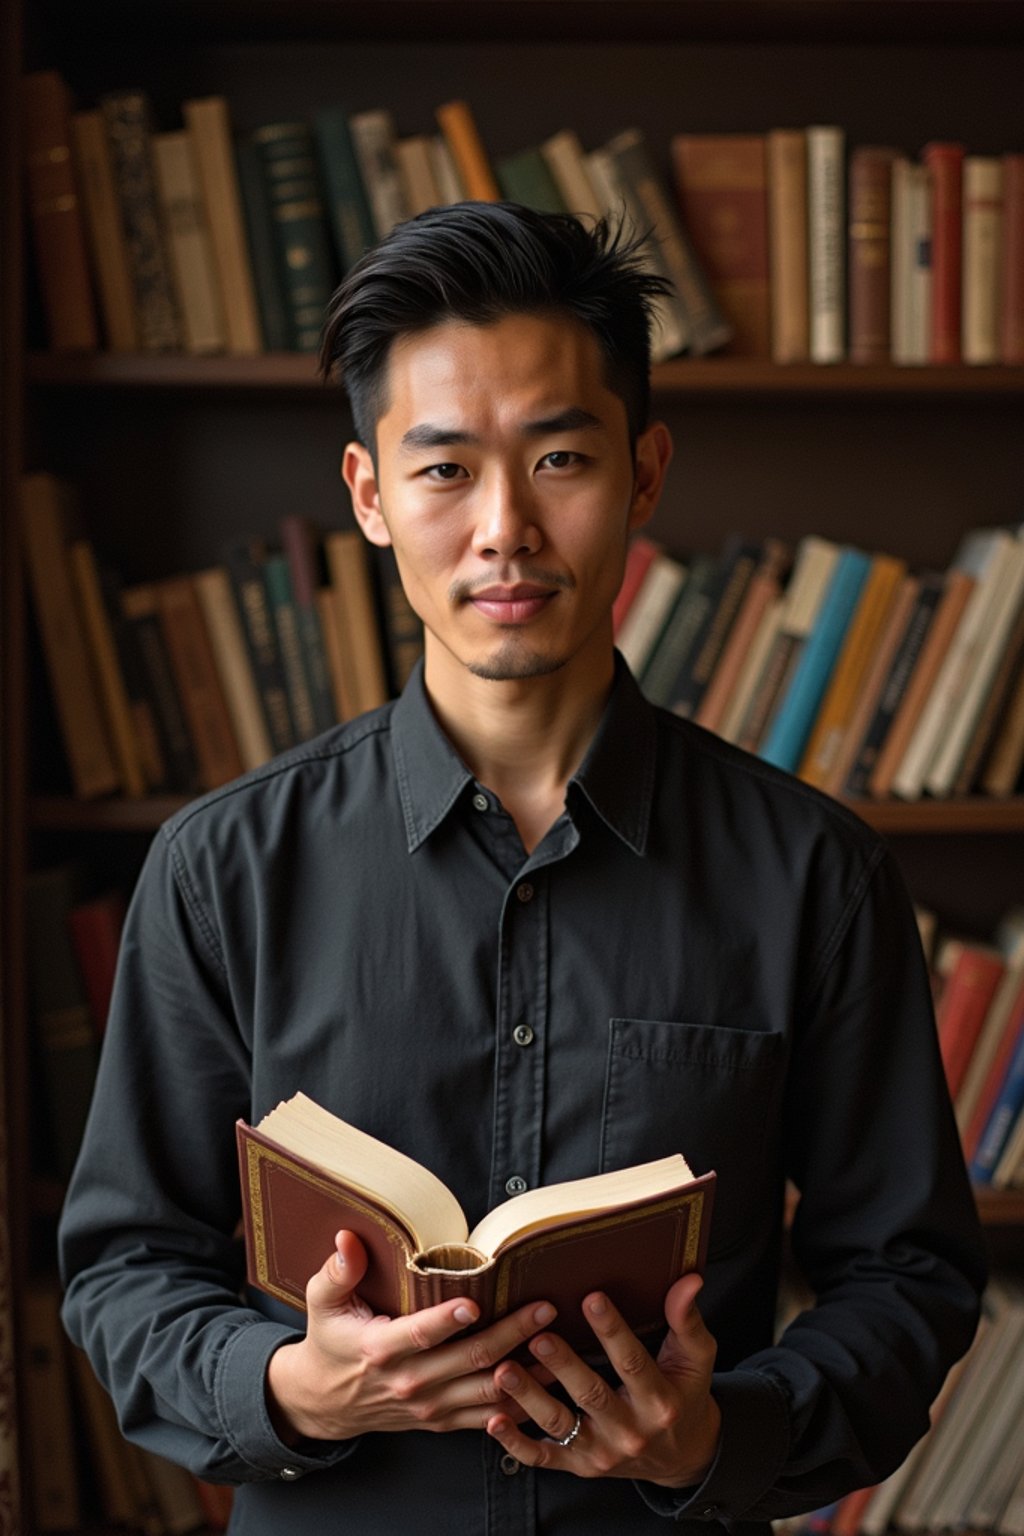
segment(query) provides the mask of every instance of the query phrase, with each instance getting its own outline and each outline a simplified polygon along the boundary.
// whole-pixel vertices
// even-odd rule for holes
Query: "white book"
[[[404,186],[396,157],[397,132],[393,114],[388,109],[376,109],[355,114],[349,118],[350,134],[360,173],[369,202],[375,230],[379,239],[386,237],[395,226],[410,216]]]
[[[1013,627],[1024,600],[1024,541],[1017,539],[1000,562],[990,587],[987,583],[988,603],[975,652],[954,712],[948,720],[925,780],[925,788],[936,797],[948,795],[952,790],[993,684]]]
[[[577,134],[572,130],[562,130],[541,144],[540,151],[567,209],[586,222],[595,222],[603,216],[602,203],[587,167],[586,157]]]
[[[404,191],[405,202],[409,215],[413,216],[441,204],[442,200],[436,177],[430,137],[426,135],[412,135],[395,141],[394,153]]]
[[[902,365],[922,365],[928,363],[930,350],[931,240],[931,188],[926,167],[901,157],[893,164],[891,260],[891,352],[893,362]]]
[[[431,135],[430,146],[431,159],[442,205],[449,206],[465,199],[465,193],[448,142],[442,133]]]
[[[1003,209],[1003,166],[999,157],[965,156],[963,168],[963,204],[961,347],[963,362],[969,364],[990,364],[1000,361],[1000,297]]]
[[[834,363],[842,360],[845,353],[846,261],[845,133],[840,127],[825,125],[807,128],[808,174],[808,216],[810,357],[815,363]]]
[[[635,676],[640,676],[652,652],[667,618],[686,580],[687,569],[684,564],[663,553],[659,553],[650,564],[640,589],[624,617],[616,643]]]
[[[1014,544],[1014,535],[1003,529],[974,530],[963,542],[954,561],[954,568],[966,571],[976,582],[892,783],[892,794],[911,801],[920,797],[929,771],[940,746],[943,732],[964,686],[987,618],[990,586],[995,579],[1001,559]]]
[[[226,324],[217,268],[202,199],[202,192],[190,137],[186,130],[153,134],[151,144],[155,182],[178,306],[183,322],[187,352],[197,355],[224,351],[227,340]]]

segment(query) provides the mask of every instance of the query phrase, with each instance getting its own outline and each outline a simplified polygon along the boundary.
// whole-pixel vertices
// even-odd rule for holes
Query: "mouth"
[[[526,623],[541,613],[557,594],[557,589],[526,583],[520,583],[509,586],[496,585],[471,593],[467,600],[482,616],[500,624],[515,625]]]

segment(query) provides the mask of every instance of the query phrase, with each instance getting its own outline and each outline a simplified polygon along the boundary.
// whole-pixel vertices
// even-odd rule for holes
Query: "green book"
[[[563,213],[567,211],[565,202],[539,148],[529,148],[498,160],[495,165],[496,176],[502,193],[506,199],[542,212]]]
[[[317,733],[317,723],[303,660],[297,608],[294,597],[288,561],[284,554],[268,554],[264,567],[264,575],[270,608],[275,627],[290,711],[297,741],[306,741]]]
[[[314,119],[313,131],[319,162],[328,219],[341,271],[347,271],[376,240],[372,215],[352,143],[347,110],[341,107],[332,107],[319,112]]]
[[[296,349],[286,301],[279,252],[273,229],[270,202],[260,149],[250,138],[242,138],[236,144],[236,160],[240,193],[265,344],[268,351],[287,351]]]
[[[305,122],[267,124],[251,136],[261,155],[285,301],[296,350],[302,352],[317,352],[325,311],[333,292],[337,275],[311,129]]]

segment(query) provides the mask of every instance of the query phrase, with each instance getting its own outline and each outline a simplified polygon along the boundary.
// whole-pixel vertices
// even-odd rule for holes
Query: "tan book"
[[[72,578],[68,551],[68,504],[71,489],[49,473],[39,472],[22,477],[20,499],[21,527],[31,589],[47,668],[76,796],[87,799],[116,791],[122,782],[105,722],[98,681],[94,672]]]
[[[830,682],[821,703],[798,773],[803,780],[820,788],[825,787],[836,765],[857,702],[863,691],[867,674],[906,569],[906,562],[891,556],[876,553],[872,558],[870,570],[852,619],[842,644]]]
[[[881,749],[868,785],[871,797],[884,798],[890,794],[894,778],[912,738],[976,582],[966,571],[952,570],[920,655],[908,682],[906,690]]]
[[[767,134],[768,183],[768,220],[772,358],[777,363],[807,362],[809,356],[807,189],[807,149],[805,132],[798,129],[774,129]]]
[[[395,226],[409,217],[411,211],[406,198],[406,189],[396,153],[398,138],[396,123],[393,113],[381,107],[355,114],[349,120],[349,130],[353,149],[370,207],[373,223],[378,239],[384,239]]]
[[[340,634],[347,654],[351,659],[355,690],[356,713],[362,713],[385,703],[388,697],[381,631],[373,598],[366,547],[362,534],[356,530],[335,530],[326,535],[324,547],[339,620]]]
[[[222,96],[184,101],[182,112],[191,141],[222,295],[229,353],[245,355],[260,352],[263,344],[258,307],[242,210],[228,107]]]
[[[224,308],[190,135],[184,130],[154,134],[152,145],[157,193],[183,327],[186,350],[194,355],[224,351],[227,339]]]
[[[1024,767],[1024,666],[1013,685],[984,770],[980,786],[984,793],[1001,798],[1008,798],[1013,794]]]
[[[1001,268],[1003,237],[1003,163],[1000,157],[967,155],[963,163],[963,200],[961,348],[963,362],[969,364],[992,364],[1000,361],[1000,324]]]
[[[451,152],[459,178],[468,199],[495,202],[500,200],[500,190],[470,106],[465,100],[455,100],[438,107],[436,111],[437,121]]]
[[[330,587],[317,589],[314,600],[321,626],[336,715],[339,722],[350,720],[358,713],[357,686],[352,659],[346,646],[342,631],[339,607],[335,591]]]
[[[598,221],[603,215],[601,200],[589,173],[585,154],[578,136],[574,130],[562,130],[541,143],[540,151],[556,184],[567,209],[577,217],[589,223]]]
[[[199,769],[200,780],[204,789],[212,789],[240,775],[244,769],[199,599],[189,576],[168,578],[156,584],[161,626]]]
[[[133,280],[124,233],[110,150],[102,113],[97,109],[73,113],[71,120],[71,132],[77,182],[80,190],[90,251],[100,304],[107,348],[114,353],[130,353],[139,350],[139,336]]]
[[[229,575],[223,567],[213,567],[195,574],[192,579],[199,599],[243,766],[247,770],[257,767],[271,758],[273,751],[268,729]]]
[[[558,1331],[572,1347],[594,1350],[594,1337],[579,1313],[583,1297],[597,1285],[606,1290],[637,1333],[650,1333],[664,1326],[663,1297],[682,1274],[702,1269],[707,1252],[715,1174],[694,1175],[680,1154],[633,1167],[526,1191],[497,1206],[471,1229],[453,1193],[422,1164],[342,1120],[300,1093],[275,1108],[254,1127],[237,1123],[249,1279],[254,1286],[304,1309],[306,1283],[332,1253],[337,1230],[352,1230],[365,1245],[371,1261],[358,1293],[374,1312],[400,1316],[454,1297],[469,1297],[481,1306],[481,1326],[523,1305],[547,1300],[558,1308]]]
[[[46,70],[28,74],[22,82],[22,120],[25,172],[37,274],[51,348],[56,351],[95,350],[100,343],[90,277],[84,216],[76,185],[71,152],[71,98],[66,83],[56,71]]]
[[[394,153],[404,191],[404,201],[410,217],[436,206],[442,205],[445,201],[436,178],[432,138],[422,134],[399,138],[394,146]]]
[[[125,792],[130,796],[141,797],[148,787],[134,716],[117,650],[111,621],[104,595],[94,549],[90,541],[79,538],[69,546],[68,556],[84,629],[95,671],[108,732]]]

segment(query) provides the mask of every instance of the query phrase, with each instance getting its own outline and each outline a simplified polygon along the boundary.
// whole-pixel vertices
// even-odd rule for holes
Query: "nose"
[[[530,488],[509,475],[502,475],[482,489],[479,515],[474,534],[473,547],[476,554],[484,558],[510,559],[518,555],[533,555],[541,548],[542,537]]]

